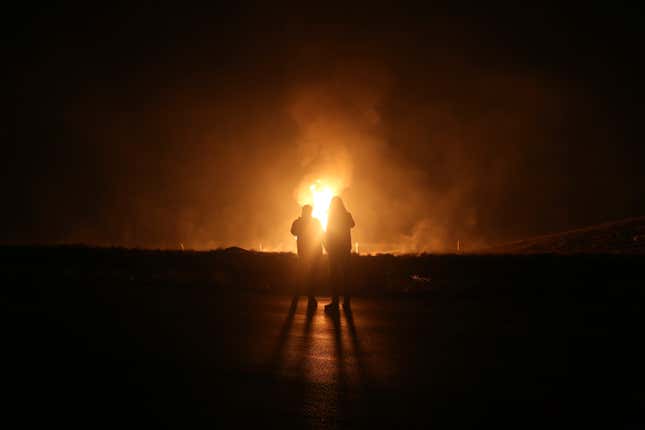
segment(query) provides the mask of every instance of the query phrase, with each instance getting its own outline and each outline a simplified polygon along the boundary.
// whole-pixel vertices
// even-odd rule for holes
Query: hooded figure
[[[313,288],[316,270],[320,259],[322,255],[322,247],[321,242],[323,233],[321,225],[318,219],[312,217],[312,206],[306,205],[302,207],[301,216],[292,223],[291,230],[291,234],[297,237],[297,248],[299,259],[300,279],[300,283],[304,285],[308,293],[308,308],[312,309],[316,307],[317,303],[313,294]]]
[[[344,295],[343,306],[348,311],[350,304],[350,297],[347,292],[347,274],[349,266],[349,260],[351,252],[351,230],[355,225],[352,215],[346,210],[341,198],[336,196],[332,200],[329,208],[328,223],[324,241],[325,247],[327,251],[329,259],[330,278],[332,293],[332,302],[325,306],[325,312],[338,312],[339,294]]]

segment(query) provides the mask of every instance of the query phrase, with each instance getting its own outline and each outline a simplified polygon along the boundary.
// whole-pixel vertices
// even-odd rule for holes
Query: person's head
[[[329,213],[330,215],[339,213],[343,213],[347,211],[346,210],[343,202],[341,198],[337,196],[336,196],[334,197],[333,197],[330,203],[329,209]]]
[[[311,205],[305,205],[302,207],[302,211],[301,216],[304,218],[310,218],[312,215],[312,211],[313,209]]]

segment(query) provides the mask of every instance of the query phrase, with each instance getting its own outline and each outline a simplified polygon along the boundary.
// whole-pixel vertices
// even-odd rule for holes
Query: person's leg
[[[317,307],[317,302],[315,298],[315,294],[314,290],[316,281],[316,272],[317,268],[316,261],[312,260],[307,268],[305,281],[306,283],[305,287],[308,298],[308,309],[312,310]]]
[[[339,301],[339,296],[342,290],[343,279],[342,264],[342,256],[334,255],[333,262],[334,271],[333,290],[332,302],[338,307]]]
[[[343,257],[341,263],[341,277],[342,279],[341,284],[343,299],[343,309],[350,309],[350,301],[349,280],[350,258],[350,253],[345,254]]]
[[[336,255],[328,255],[329,261],[330,287],[332,296],[332,300],[329,304],[325,306],[325,311],[338,311],[339,297],[338,293],[340,280],[339,277],[339,263],[338,259]]]
[[[294,299],[298,299],[303,293],[304,284],[305,280],[305,261],[303,257],[299,255],[298,260],[296,274],[296,280],[294,288]]]

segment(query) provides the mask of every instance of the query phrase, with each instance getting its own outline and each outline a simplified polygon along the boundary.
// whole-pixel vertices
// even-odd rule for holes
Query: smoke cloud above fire
[[[517,147],[527,140],[545,137],[536,120],[535,114],[557,126],[561,114],[557,95],[532,76],[479,76],[477,82],[462,84],[471,87],[478,104],[492,103],[494,96],[508,97],[507,106],[493,106],[475,114],[459,106],[460,101],[430,100],[410,105],[401,102],[400,111],[390,116],[399,91],[410,91],[387,69],[366,61],[340,65],[326,81],[300,85],[292,93],[289,111],[300,131],[297,140],[301,165],[306,173],[298,188],[299,197],[307,193],[309,184],[319,178],[335,182],[334,187],[344,199],[358,221],[353,238],[364,252],[456,252],[458,240],[461,246],[479,250],[494,238],[488,237],[479,223],[511,187],[513,168],[524,161]],[[452,84],[438,73],[436,83],[440,87]]]
[[[307,12],[312,19],[304,20],[301,13],[224,11],[217,22],[196,12],[173,17],[173,26],[142,18],[166,12],[143,10],[101,18],[79,39],[74,31],[77,19],[61,26],[64,13],[48,27],[44,17],[31,23],[34,33],[49,31],[56,37],[27,40],[30,62],[15,60],[13,64],[40,65],[16,70],[14,126],[6,133],[12,148],[6,160],[4,190],[14,210],[5,212],[3,243],[83,243],[108,246],[202,249],[234,246],[267,251],[295,251],[295,241],[288,231],[302,204],[311,202],[310,186],[320,180],[341,196],[357,222],[352,234],[361,252],[455,252],[458,240],[463,250],[638,214],[641,203],[633,186],[642,177],[625,114],[609,111],[621,93],[604,94],[607,79],[593,63],[571,65],[559,48],[560,33],[546,34],[533,41],[532,51],[509,36],[521,30],[500,22],[496,33],[475,16],[396,13],[374,7],[371,14],[347,10],[340,21],[323,11]],[[545,18],[525,19],[522,26],[542,29]]]

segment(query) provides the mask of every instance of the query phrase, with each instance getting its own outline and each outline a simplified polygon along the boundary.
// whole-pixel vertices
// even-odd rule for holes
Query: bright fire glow
[[[312,197],[312,205],[313,207],[312,216],[320,221],[324,230],[326,230],[328,218],[328,211],[330,203],[334,195],[334,191],[329,186],[322,184],[320,180],[319,180],[309,186]]]

